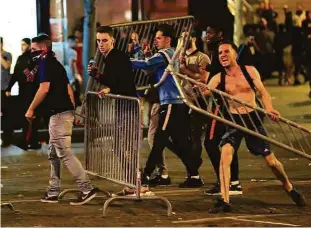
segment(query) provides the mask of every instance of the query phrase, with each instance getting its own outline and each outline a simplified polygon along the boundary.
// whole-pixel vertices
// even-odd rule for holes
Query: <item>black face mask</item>
[[[44,51],[42,50],[35,50],[37,51],[32,51],[30,54],[30,56],[34,62],[38,60],[36,59],[39,59],[40,54]]]

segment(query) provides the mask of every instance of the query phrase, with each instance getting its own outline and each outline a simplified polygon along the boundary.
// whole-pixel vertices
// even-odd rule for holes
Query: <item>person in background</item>
[[[81,89],[83,84],[83,80],[80,73],[79,72],[77,66],[77,52],[75,49],[77,46],[77,40],[75,36],[71,35],[72,36],[68,36],[68,41],[67,58],[67,64],[65,65],[66,73],[67,71],[67,76],[71,85],[74,89],[74,94],[76,105],[76,106],[80,106],[82,104],[80,99]]]
[[[1,119],[2,125],[1,123],[1,128],[3,132],[1,136],[2,144],[1,142],[1,147],[6,147],[10,145],[11,144],[12,136],[13,131],[9,113],[10,107],[9,99],[6,94],[6,90],[9,84],[11,76],[10,73],[11,66],[12,60],[12,54],[4,50],[3,45],[3,37],[0,37],[1,63]]]
[[[81,28],[76,28],[73,35],[76,37],[77,43],[75,49],[77,53],[77,59],[76,63],[78,72],[80,75],[83,75],[83,58],[82,60],[83,52],[83,29]]]
[[[18,57],[11,80],[7,89],[6,95],[9,96],[11,95],[10,91],[15,83],[17,82],[19,87],[19,93],[18,97],[19,103],[19,111],[21,115],[22,125],[22,136],[21,140],[17,146],[25,150],[32,149],[40,149],[42,144],[39,144],[38,135],[38,130],[40,119],[37,113],[35,118],[30,127],[29,123],[25,117],[25,114],[35,95],[39,87],[39,78],[37,74],[29,74],[27,70],[32,63],[31,50],[31,41],[28,37],[21,40],[21,46],[22,54]],[[34,43],[33,45],[38,45]]]
[[[303,31],[304,41],[306,49],[307,55],[306,54],[308,74],[310,89],[309,96],[311,99],[311,11],[307,11],[306,19],[302,22],[302,27]]]
[[[286,48],[291,45],[291,36],[287,30],[286,31],[286,27],[283,23],[279,25],[279,30],[276,34],[276,35],[274,39],[274,46],[276,61],[276,66],[279,73],[279,80],[278,84],[281,85],[288,85],[292,84],[291,79],[291,73],[289,69],[288,71],[288,63],[287,65],[288,59],[284,58],[287,52]]]
[[[189,77],[196,80],[201,82],[205,82],[208,78],[208,74],[205,70],[207,65],[211,63],[210,58],[205,54],[199,51],[196,45],[197,40],[196,31],[192,30],[190,34],[189,41],[188,41],[185,54],[181,54],[179,59],[180,73],[185,74]],[[190,112],[190,136],[192,149],[192,153],[195,158],[197,168],[198,170],[203,162],[202,157],[202,140],[203,126],[207,119],[205,116],[192,110]],[[204,109],[207,107],[203,99],[198,98],[198,101]],[[181,35],[180,39],[184,40],[184,37],[188,34],[184,31]],[[195,98],[193,92],[191,96],[194,100]],[[187,87],[192,85],[185,85],[185,90]]]

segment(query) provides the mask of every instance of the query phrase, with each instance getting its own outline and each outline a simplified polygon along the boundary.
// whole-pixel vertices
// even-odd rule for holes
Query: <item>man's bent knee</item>
[[[224,145],[221,147],[221,153],[228,156],[228,155],[232,155],[234,151],[234,147],[230,144],[228,143]]]
[[[272,168],[276,167],[276,166],[278,162],[278,161],[274,155],[275,154],[271,154],[265,157],[264,158],[267,164],[270,168]]]

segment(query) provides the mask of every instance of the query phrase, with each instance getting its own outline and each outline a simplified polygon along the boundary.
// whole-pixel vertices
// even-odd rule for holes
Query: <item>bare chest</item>
[[[252,90],[248,82],[242,74],[238,74],[240,75],[232,76],[226,76],[225,79],[225,88],[227,93],[231,95],[236,95],[240,93],[247,93],[252,91]]]

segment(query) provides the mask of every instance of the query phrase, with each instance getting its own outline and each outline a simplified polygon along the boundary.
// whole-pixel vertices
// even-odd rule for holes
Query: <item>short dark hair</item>
[[[45,44],[48,49],[52,50],[52,42],[50,37],[46,34],[41,34],[36,37],[32,38],[32,41],[33,43],[36,42],[40,44]]]
[[[32,43],[35,43],[39,42],[39,38],[37,37],[33,37],[31,40]]]
[[[168,37],[172,39],[174,38],[174,34],[172,33],[174,33],[172,25],[166,24],[163,24],[159,25],[159,26],[157,30],[162,32],[164,34],[162,35]]]
[[[207,24],[206,31],[208,27],[209,27],[215,31],[216,33],[223,32],[223,29],[219,26],[213,24],[209,24],[208,26]]]
[[[114,33],[112,28],[109,26],[99,26],[96,31],[98,33],[107,33],[112,37],[114,37]]]
[[[25,42],[27,45],[30,45],[31,41],[30,38],[23,38],[21,41]]]
[[[51,41],[50,35],[49,37],[47,34],[43,33],[39,34],[38,33],[38,37],[39,41]]]
[[[67,39],[70,40],[74,40],[72,41],[76,40],[76,36],[72,35],[70,35],[70,37],[69,35]]]
[[[3,44],[3,37],[0,37],[0,43]]]
[[[228,40],[225,40],[220,42],[219,46],[222,45],[227,44],[231,45],[231,46],[236,52],[237,53],[238,53],[238,49],[237,45],[235,45],[232,41]]]

